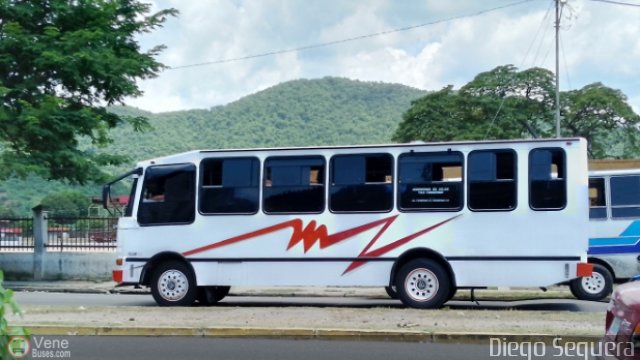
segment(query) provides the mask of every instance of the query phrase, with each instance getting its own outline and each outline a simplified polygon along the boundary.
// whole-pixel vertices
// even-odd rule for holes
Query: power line
[[[293,52],[303,51],[345,43],[401,32],[452,21],[465,18],[473,17],[499,10],[520,5],[532,1],[530,0],[524,0],[468,14],[455,16],[426,23],[369,34],[343,39],[293,48],[272,51],[250,55],[234,58],[222,59],[198,63],[169,67],[168,70],[172,70],[204,66],[218,64],[234,62],[264,57]]]
[[[532,67],[535,66],[538,55],[542,46],[544,42],[547,28],[544,26],[550,14],[554,4],[554,0],[551,0],[548,8],[543,18],[542,19],[539,27],[521,62],[524,65],[530,53],[540,34],[541,29],[544,27],[545,30],[540,38],[540,43],[538,47],[532,63]],[[483,140],[487,139],[492,129],[495,122],[500,114],[506,100],[508,96],[504,95],[502,98],[498,108],[491,121],[484,136]],[[534,137],[538,137],[535,134]]]
[[[540,38],[540,41],[536,49],[536,51],[532,61],[532,67],[534,67],[538,64],[538,60],[543,48],[546,48],[547,33],[550,27],[544,25],[544,30]],[[555,3],[554,0],[550,0],[550,5],[545,16],[542,21],[541,25],[546,24],[548,20]],[[540,64],[544,64],[547,54],[546,54],[540,62]],[[521,64],[525,65],[524,60]]]
[[[564,42],[560,38],[561,53],[563,60],[565,68],[565,72],[567,80],[568,88],[570,91],[572,88],[571,79],[570,77],[569,68],[567,64],[566,56],[566,52],[564,49]]]
[[[539,26],[533,39],[526,52],[524,57],[521,62],[524,65],[529,54],[534,45],[537,40],[541,30],[546,22],[553,7],[554,1],[552,0]],[[508,96],[506,94],[502,98],[498,108],[488,127],[483,140],[486,140],[491,130],[499,115]],[[545,30],[540,38],[540,43],[538,47],[532,63],[532,67],[535,66],[536,61],[542,45],[545,39],[546,31],[548,28],[544,27]]]
[[[627,6],[636,7],[640,7],[640,4],[623,2],[619,1],[609,0],[588,0],[594,2],[599,2],[617,5]]]
[[[544,40],[547,29],[548,28],[544,26],[548,18],[553,7],[553,1],[549,1],[549,6],[538,28],[532,41],[527,50],[523,59],[522,58],[521,64],[525,64],[527,59],[539,36],[542,29],[544,28],[544,32],[540,38],[540,44],[537,50],[532,62],[532,66],[535,66],[536,60],[542,44]]]

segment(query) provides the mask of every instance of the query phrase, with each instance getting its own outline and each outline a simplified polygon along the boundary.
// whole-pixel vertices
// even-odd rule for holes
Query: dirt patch
[[[195,328],[238,327],[257,328],[373,330],[402,330],[432,333],[488,333],[543,334],[563,336],[577,335],[601,336],[604,328],[604,313],[568,311],[459,309],[446,307],[438,310],[421,310],[393,307],[375,307],[367,308],[355,307],[285,306],[280,307],[243,305],[239,306],[223,303],[210,307],[168,308],[141,306],[92,306],[84,307],[23,305],[24,317],[9,316],[10,324],[27,326],[44,325],[114,327],[191,327]],[[486,291],[477,291],[476,296],[481,302],[490,299],[516,299],[530,298],[544,294],[553,298],[566,298],[567,291],[559,290],[553,293],[543,293],[535,291],[511,292]],[[255,290],[237,289],[235,294],[246,295],[308,296],[319,293],[317,289],[281,288],[268,291],[264,289]],[[366,289],[336,288],[323,291],[324,296],[386,297],[383,289]],[[462,299],[468,298],[469,294],[463,291],[455,297]]]

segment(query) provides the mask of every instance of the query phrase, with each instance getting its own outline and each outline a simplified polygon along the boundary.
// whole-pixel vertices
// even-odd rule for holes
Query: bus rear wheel
[[[228,295],[230,290],[230,286],[204,286],[198,288],[198,294],[197,298],[200,304],[206,306],[214,305]]]
[[[162,263],[154,270],[151,281],[151,289],[152,295],[157,304],[161,306],[190,306],[195,302],[197,293],[195,278],[190,268],[183,262],[174,260]]]
[[[396,276],[395,283],[396,290],[401,301],[406,305],[415,308],[439,308],[448,300],[451,292],[451,282],[448,273],[440,264],[430,259],[416,259],[408,262],[401,267]]]
[[[593,271],[592,276],[576,278],[570,282],[570,289],[572,294],[577,298],[581,300],[596,301],[602,300],[611,294],[613,287],[613,276],[609,270],[605,266],[598,264],[593,264]]]

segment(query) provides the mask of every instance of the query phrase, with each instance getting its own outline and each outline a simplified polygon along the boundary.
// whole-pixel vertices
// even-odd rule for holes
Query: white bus
[[[130,200],[118,224],[115,281],[123,285],[148,285],[158,305],[190,305],[197,301],[208,305],[225,297],[231,286],[368,286],[393,287],[404,304],[419,308],[437,308],[450,299],[458,288],[505,287],[544,287],[591,274],[591,265],[587,264],[588,188],[586,141],[574,139],[399,144],[362,146],[195,151],[140,162],[135,170],[104,186],[103,199],[107,207],[111,189],[124,178],[133,178]]]
[[[589,244],[588,261],[594,265],[592,276],[583,278],[571,285],[572,291],[577,298],[589,300],[601,300],[611,293],[614,282],[622,282],[640,273],[640,169],[623,170],[593,171],[589,175],[590,220],[589,225]]]

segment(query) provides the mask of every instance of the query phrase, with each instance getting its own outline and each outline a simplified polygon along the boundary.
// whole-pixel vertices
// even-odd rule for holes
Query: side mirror
[[[111,185],[110,183],[108,184],[103,185],[102,192],[102,204],[104,208],[104,209],[108,210],[108,205],[110,194],[111,189]]]

